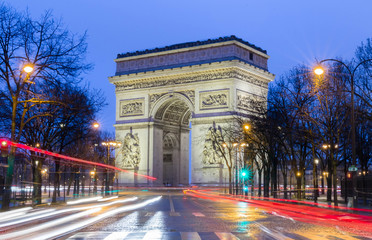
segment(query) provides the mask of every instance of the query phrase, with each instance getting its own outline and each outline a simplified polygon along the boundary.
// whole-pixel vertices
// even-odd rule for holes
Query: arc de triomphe
[[[149,50],[118,54],[116,61],[116,75],[108,79],[116,86],[116,139],[123,143],[122,147],[116,151],[116,166],[143,174],[157,177],[157,181],[150,181],[145,178],[135,177],[131,174],[123,173],[119,174],[119,183],[123,185],[146,185],[161,186],[165,184],[173,186],[196,184],[222,184],[220,165],[207,163],[203,153],[205,137],[208,129],[215,120],[226,121],[233,118],[238,113],[249,110],[249,100],[256,96],[267,97],[268,83],[274,79],[274,75],[269,72],[267,62],[269,57],[264,50],[234,36],[210,40],[185,43]],[[223,180],[227,175],[227,169],[222,166]]]

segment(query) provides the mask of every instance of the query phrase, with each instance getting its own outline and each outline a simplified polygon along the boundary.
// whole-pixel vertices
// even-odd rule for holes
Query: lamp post
[[[20,72],[22,77],[22,72],[26,73],[26,75],[23,80],[23,81],[15,85],[17,86],[14,90],[10,88],[9,91],[11,91],[12,96],[11,101],[12,106],[11,107],[11,134],[10,141],[17,142],[16,135],[17,113],[17,108],[20,103],[19,99],[26,84],[29,83],[35,84],[29,81],[31,74],[34,69],[32,65],[26,64]],[[11,187],[13,179],[14,164],[15,156],[15,152],[16,148],[11,145],[10,150],[8,157],[8,165],[7,172],[5,177],[4,186],[4,192],[2,202],[2,209],[7,210],[9,209],[11,194]]]
[[[108,141],[106,142],[102,142],[102,145],[107,147],[107,160],[106,164],[110,164],[110,157],[111,147],[114,148],[120,147],[121,145],[121,143],[120,142],[112,141]],[[109,195],[109,177],[108,170],[106,167],[105,172],[105,194],[103,195]]]
[[[238,195],[238,162],[237,160],[238,156],[237,158],[238,154],[237,155],[238,151],[238,147],[237,149],[238,143],[234,142],[236,143],[233,143],[233,147],[235,148],[235,154],[236,152],[235,157],[235,195]]]
[[[325,59],[319,62],[319,66],[314,69],[314,73],[317,75],[323,75],[324,73],[324,69],[321,65],[322,63],[330,61],[336,62],[340,64],[346,68],[350,76],[351,94],[351,128],[352,148],[352,164],[355,168],[356,164],[356,149],[355,128],[355,117],[354,96],[354,76],[357,69],[362,65],[370,61],[372,61],[372,59],[367,59],[358,63],[353,69],[349,68],[345,63],[339,60],[335,59]],[[353,172],[352,182],[353,188],[352,186],[353,192],[353,207],[355,207],[357,203],[356,199],[357,185],[357,176],[355,172]]]
[[[314,202],[317,203],[318,194],[319,194],[318,184],[318,180],[317,167],[319,163],[319,160],[318,159],[314,159],[314,166],[313,170],[314,168],[313,176],[314,182],[313,180],[314,184],[313,183],[314,187]]]
[[[93,178],[94,178],[96,171],[95,173],[95,169],[94,171],[90,171],[90,175],[89,188],[89,195],[90,197],[91,187],[91,183]]]

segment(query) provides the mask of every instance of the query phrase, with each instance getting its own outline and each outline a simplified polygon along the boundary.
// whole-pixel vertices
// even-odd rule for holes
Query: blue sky
[[[235,35],[266,50],[271,57],[269,61],[269,71],[279,76],[295,65],[302,63],[311,65],[315,60],[333,57],[351,58],[359,44],[368,38],[372,38],[371,0],[360,0],[348,1],[344,0],[310,1],[286,0],[262,0],[258,1],[242,0],[136,0],[132,1],[128,0],[74,0],[55,1],[47,0],[4,0],[10,5],[20,10],[28,10],[35,18],[48,9],[52,9],[55,17],[62,18],[67,27],[76,34],[88,30],[88,61],[94,64],[94,69],[85,76],[92,87],[101,89],[105,94],[109,105],[102,111],[98,117],[103,129],[109,131],[114,131],[113,125],[115,121],[115,97],[114,86],[109,83],[107,77],[114,75],[115,69],[114,59],[118,53],[154,48],[178,43],[216,38],[222,36]]]

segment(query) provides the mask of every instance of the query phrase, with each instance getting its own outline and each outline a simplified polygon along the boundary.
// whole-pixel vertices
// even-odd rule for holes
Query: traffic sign
[[[353,172],[359,171],[358,170],[358,168],[354,165],[350,166],[348,169],[348,171]]]

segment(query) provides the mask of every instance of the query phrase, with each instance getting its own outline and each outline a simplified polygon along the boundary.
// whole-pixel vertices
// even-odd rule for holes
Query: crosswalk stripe
[[[200,240],[204,239],[209,235],[208,239],[212,238],[215,239],[216,237],[221,240],[239,240],[239,238],[230,232],[199,232],[182,232],[166,232],[159,230],[152,230],[147,232],[143,231],[143,232],[108,232],[80,232],[73,235],[67,239],[74,240],[84,240],[82,239],[91,240],[96,239],[113,240],[117,240],[136,239],[140,240],[170,239],[193,240]]]
[[[150,231],[146,233],[146,234],[143,238],[143,240],[159,239],[161,239],[163,234],[162,232],[157,230],[152,230],[154,231]]]
[[[114,232],[110,234],[110,235],[103,239],[106,240],[114,240],[123,239],[130,233],[128,232]]]
[[[184,240],[201,240],[201,239],[198,233],[196,232],[180,232],[181,236],[181,239]]]
[[[232,233],[226,232],[215,232],[215,233],[219,239],[224,240],[239,240],[239,238],[238,238],[234,235]]]

